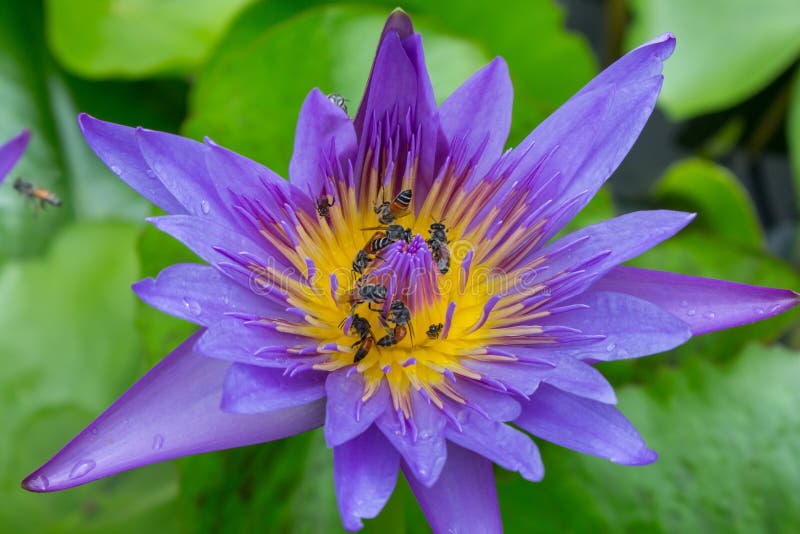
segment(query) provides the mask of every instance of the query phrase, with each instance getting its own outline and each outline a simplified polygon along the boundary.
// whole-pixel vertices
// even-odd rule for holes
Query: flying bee
[[[384,200],[382,203],[375,206],[374,212],[379,215],[379,222],[384,225],[392,224],[397,219],[408,215],[412,198],[412,189],[407,189],[402,191],[390,202]]]
[[[371,304],[381,304],[386,301],[387,294],[387,290],[385,286],[381,284],[365,284],[363,285],[359,285],[350,292],[349,301],[352,307],[351,314],[358,305],[366,301],[370,310],[375,311],[381,311],[378,309],[373,309]]]
[[[329,217],[329,208],[335,205],[335,197],[330,196],[326,195],[321,195],[318,199],[316,205],[316,209],[319,217]]]
[[[371,260],[371,259],[365,250],[361,249],[357,254],[352,264],[352,270],[361,276]]]
[[[402,325],[398,325],[391,329],[390,329],[386,336],[382,337],[377,341],[377,345],[381,347],[387,347],[395,345],[405,338],[407,331],[407,327]]]
[[[354,363],[357,363],[365,358],[373,346],[374,340],[370,324],[368,320],[355,314],[350,327],[350,331],[356,333],[360,339],[351,345],[352,348],[358,347],[354,357]]]
[[[436,324],[431,324],[426,332],[427,337],[431,339],[437,339],[440,335],[443,329],[444,324],[440,323],[434,323]]]
[[[57,196],[47,189],[37,186],[32,183],[17,177],[13,185],[14,189],[24,196],[34,201],[35,213],[38,217],[38,210],[45,208],[48,204],[57,207],[61,206],[62,202]]]
[[[346,113],[348,113],[348,109],[346,105],[347,100],[340,94],[336,93],[332,93],[327,95],[328,100],[340,108]]]
[[[431,250],[434,261],[436,261],[437,267],[441,274],[443,275],[448,273],[450,269],[450,251],[448,243],[433,239],[429,239],[428,244]]]

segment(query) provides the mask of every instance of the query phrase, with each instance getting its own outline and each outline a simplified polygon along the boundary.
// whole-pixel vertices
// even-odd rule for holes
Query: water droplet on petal
[[[759,315],[763,315],[765,312],[764,308],[760,307],[756,307],[755,309],[755,313]]]
[[[200,304],[196,301],[185,296],[182,300],[187,310],[192,314],[196,316],[200,315],[202,311]]]
[[[92,435],[97,435],[98,433],[98,428],[96,427],[92,427],[90,431]]]
[[[115,165],[113,165],[109,167],[113,173],[118,176],[121,176],[122,174],[122,170],[119,166]]]
[[[687,316],[692,317],[696,315],[696,311],[695,309],[691,309],[686,312],[686,314]]]
[[[164,438],[161,434],[157,434],[153,436],[152,449],[155,450],[161,450],[164,444]]]
[[[95,468],[96,464],[93,460],[79,460],[73,467],[69,475],[69,479],[74,479],[79,478],[84,476],[90,472]]]
[[[210,212],[210,205],[208,201],[206,200],[202,200],[200,204],[201,209],[202,213],[207,214]]]
[[[157,177],[156,173],[150,168],[147,168],[146,170],[146,174],[149,178],[154,179],[158,178]]]
[[[30,479],[25,482],[25,487],[31,490],[36,491],[46,491],[49,487],[50,483],[48,478],[43,475],[38,475]]]
[[[684,300],[683,299],[680,303],[680,306],[683,307],[688,307],[689,305],[688,301]]]
[[[606,348],[607,351],[610,352],[614,351],[616,347],[616,344],[614,343],[609,343]]]
[[[617,357],[623,359],[628,357],[629,356],[629,352],[627,350],[623,349],[619,349],[617,352]]]
[[[707,319],[712,319],[716,318],[716,316],[715,312],[711,311],[704,313],[703,317]]]

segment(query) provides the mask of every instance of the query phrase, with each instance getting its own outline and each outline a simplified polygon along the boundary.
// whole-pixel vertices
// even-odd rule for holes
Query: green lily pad
[[[54,55],[64,67],[76,74],[90,78],[138,78],[160,73],[186,73],[202,61],[232,20],[251,0],[230,0],[222,2],[211,0],[173,0],[166,2],[155,0],[87,0],[79,2],[48,0],[46,4],[47,16],[47,38]]]
[[[739,103],[760,90],[800,56],[800,10],[795,0],[708,0],[701,2],[689,0],[632,0],[633,22],[626,37],[627,45],[631,48],[664,32],[671,31],[677,36],[677,46],[674,56],[666,63],[664,71],[665,81],[660,101],[665,110],[677,120],[726,108]]]
[[[693,228],[701,228],[711,233],[718,235],[728,241],[757,249],[764,245],[764,236],[753,203],[745,189],[732,173],[723,167],[703,159],[689,159],[674,164],[657,185],[656,193],[661,205],[674,209],[697,212],[697,217],[692,224]]]
[[[800,69],[798,69],[795,75],[789,113],[787,120],[787,133],[789,153],[793,169],[795,192],[798,204],[800,204]]]
[[[225,47],[225,56],[211,59],[209,68],[201,73],[191,95],[190,115],[183,131],[193,137],[208,135],[225,145],[269,166],[284,176],[291,156],[298,113],[304,97],[314,87],[344,95],[352,112],[357,108],[364,88],[377,43],[387,12],[363,7],[326,7],[307,11],[265,30],[237,48]],[[482,51],[467,41],[446,35],[418,24],[426,39],[426,52],[435,90],[441,98],[489,60]],[[254,21],[249,16],[243,24],[254,25]],[[297,50],[307,50],[313,53],[297,54]],[[253,10],[254,16],[265,11]]]
[[[541,447],[546,470],[544,482],[533,485],[508,472],[501,475],[498,484],[506,530],[512,532],[604,531],[613,532],[775,532],[800,522],[800,471],[795,457],[800,444],[800,420],[796,414],[800,399],[800,355],[778,347],[768,348],[755,344],[744,350],[733,364],[721,369],[704,362],[661,373],[655,382],[644,387],[628,386],[618,391],[619,405],[661,457],[655,464],[643,467],[626,467],[549,445]]]
[[[52,246],[42,259],[7,262],[0,271],[0,360],[4,361],[0,384],[0,408],[5,426],[0,441],[0,456],[4,467],[0,472],[0,523],[10,532],[74,531],[79,532],[133,532],[148,526],[164,531],[174,530],[175,521],[169,517],[178,491],[174,468],[167,464],[125,474],[61,493],[42,495],[25,492],[18,487],[22,478],[48,458],[119,396],[144,370],[141,347],[134,325],[136,302],[129,285],[140,272],[134,249],[136,228],[123,223],[88,224],[73,224],[57,235]]]

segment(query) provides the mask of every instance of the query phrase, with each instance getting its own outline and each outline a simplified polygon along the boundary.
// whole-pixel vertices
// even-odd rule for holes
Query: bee
[[[437,339],[440,335],[443,329],[443,323],[439,323],[437,324],[431,324],[426,332],[427,337],[431,339]]]
[[[329,217],[329,208],[335,205],[335,198],[331,196],[325,195],[321,195],[318,199],[316,205],[316,209],[319,217]]]
[[[429,239],[428,244],[431,250],[434,261],[436,261],[437,267],[441,274],[443,275],[448,273],[450,269],[450,250],[447,243],[434,239]]]
[[[398,325],[391,329],[390,329],[387,335],[381,338],[377,341],[377,345],[383,347],[387,347],[395,345],[405,338],[407,331],[407,327],[402,325]]]
[[[348,109],[346,105],[347,100],[340,94],[336,93],[332,93],[327,95],[328,100],[340,108],[346,113],[348,113]]]
[[[392,242],[396,242],[402,240],[407,243],[411,242],[413,236],[411,228],[405,228],[401,225],[395,224],[391,224],[387,226],[383,226],[364,228],[361,230],[382,230],[385,232],[385,236]]]
[[[408,215],[412,198],[412,189],[407,189],[402,191],[390,202],[384,200],[381,204],[375,206],[374,212],[379,215],[379,222],[384,225],[392,224],[397,219]]]
[[[429,232],[431,236],[428,241],[435,240],[445,243],[449,243],[446,232],[446,228],[444,224],[440,221],[438,222],[434,222],[430,227]]]
[[[349,301],[352,306],[352,312],[360,303],[367,302],[371,311],[381,311],[378,309],[373,309],[371,304],[381,304],[386,301],[387,294],[387,290],[385,286],[381,284],[365,284],[363,285],[359,285],[350,292]]]
[[[377,255],[379,252],[393,243],[393,241],[387,237],[386,233],[382,231],[378,231],[372,236],[363,249],[368,255]]]
[[[381,314],[380,319],[381,322],[385,327],[390,328],[388,323],[393,323],[395,328],[399,326],[402,327],[407,327],[411,336],[412,346],[414,339],[413,330],[411,327],[411,313],[407,306],[401,300],[393,300],[388,311],[388,315]],[[405,336],[405,332],[403,332],[403,337]]]
[[[34,201],[36,216],[40,208],[44,209],[48,204],[59,208],[63,203],[57,196],[47,189],[36,186],[32,183],[17,177],[13,185],[16,191]]]
[[[368,320],[355,314],[350,327],[351,332],[355,332],[359,336],[359,340],[351,345],[352,348],[358,347],[354,357],[354,363],[357,363],[365,358],[373,346],[374,340],[370,324]]]
[[[372,261],[366,251],[362,249],[357,254],[352,264],[352,270],[360,275],[362,275],[368,264]]]

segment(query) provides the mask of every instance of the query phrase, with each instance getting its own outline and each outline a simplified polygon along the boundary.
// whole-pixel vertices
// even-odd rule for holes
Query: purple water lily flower
[[[1,146],[0,147],[0,185],[16,164],[24,152],[29,142],[30,132],[25,130]]]
[[[642,211],[621,216],[550,241],[590,199],[625,156],[652,111],[662,83],[662,62],[673,52],[674,38],[668,33],[632,51],[595,78],[515,148],[503,152],[511,119],[512,89],[505,61],[497,57],[437,107],[424,62],[421,40],[405,12],[394,11],[385,26],[363,99],[353,121],[334,99],[314,89],[302,103],[288,183],[267,168],[207,140],[200,143],[174,135],[108,123],[84,115],[78,120],[89,145],[120,178],[169,214],[150,221],[184,243],[210,265],[177,264],[133,287],[145,302],[201,327],[56,455],[22,482],[29,491],[58,491],[128,469],[181,456],[275,440],[321,426],[333,451],[336,492],[344,528],[355,530],[384,507],[402,470],[435,532],[499,532],[502,528],[491,463],[538,482],[545,472],[532,436],[625,465],[650,464],[657,455],[616,407],[614,390],[592,364],[667,351],[695,335],[759,320],[791,308],[798,300],[795,292],[619,266],[683,229],[693,215],[671,211]]]

